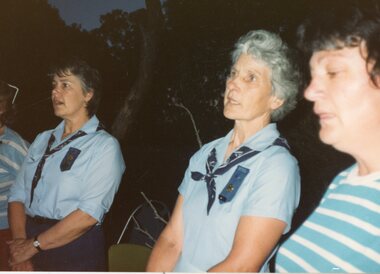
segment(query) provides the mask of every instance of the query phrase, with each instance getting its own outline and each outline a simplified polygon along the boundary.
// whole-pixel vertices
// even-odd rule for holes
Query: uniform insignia
[[[76,148],[70,147],[68,151],[62,161],[60,165],[60,167],[61,171],[65,171],[70,170],[74,162],[82,151]]]
[[[229,181],[226,185],[222,191],[218,196],[220,204],[228,202],[230,202],[234,197],[241,185],[243,181],[248,174],[250,170],[239,165],[236,169]]]

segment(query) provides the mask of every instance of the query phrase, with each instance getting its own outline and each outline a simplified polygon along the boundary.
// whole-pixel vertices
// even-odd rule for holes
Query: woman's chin
[[[231,111],[224,109],[223,113],[224,117],[230,120],[234,120],[238,119],[238,115],[235,114],[237,113],[234,113]]]

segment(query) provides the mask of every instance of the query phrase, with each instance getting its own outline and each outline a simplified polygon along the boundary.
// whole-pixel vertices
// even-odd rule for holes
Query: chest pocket
[[[76,148],[70,147],[63,159],[60,165],[60,169],[62,172],[65,171],[70,170],[73,165],[75,161],[78,157],[81,152],[82,151]]]
[[[220,205],[221,204],[228,202],[229,202],[233,199],[244,180],[248,174],[250,170],[239,165],[222,191],[218,197]]]

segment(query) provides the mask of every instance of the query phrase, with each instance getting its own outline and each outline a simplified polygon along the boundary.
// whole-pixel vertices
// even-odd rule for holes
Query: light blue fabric
[[[8,203],[8,198],[11,186],[14,182],[17,175],[21,167],[23,161],[27,153],[29,143],[22,139],[20,135],[11,129],[5,126],[4,132],[0,137],[0,205],[0,229],[6,229],[9,227],[7,215]]]
[[[179,188],[179,192],[184,198],[183,208],[184,240],[182,253],[174,271],[183,272],[203,272],[225,259],[231,250],[235,233],[240,217],[245,216],[258,216],[278,219],[287,223],[286,233],[290,228],[291,222],[294,211],[298,204],[300,193],[300,181],[298,165],[296,160],[285,147],[273,146],[265,150],[279,136],[275,124],[270,124],[246,141],[242,146],[247,146],[254,150],[264,150],[259,154],[239,164],[239,165],[250,170],[232,201],[222,204],[216,199],[208,217],[206,208],[208,199],[206,183],[202,181],[195,181],[191,179],[191,171],[206,172],[205,165],[209,153],[215,146],[217,157],[217,163],[215,168],[222,164],[228,144],[231,138],[232,131],[222,138],[205,145],[192,157],[182,183]],[[237,167],[234,167],[222,176],[216,178],[216,195],[218,196],[227,183]],[[261,270],[267,271],[266,263]]]
[[[380,172],[361,177],[357,177],[357,164],[339,174],[330,185],[319,206],[301,226],[280,248],[276,260],[276,272],[347,272],[351,273],[368,272],[380,272]]]
[[[100,121],[94,116],[80,129],[88,134],[74,140],[61,150],[48,157],[42,172],[40,181],[35,189],[33,203],[29,208],[31,184],[37,166],[47,146],[51,133],[55,136],[56,140],[52,147],[53,148],[71,137],[67,136],[63,141],[61,137],[64,129],[64,122],[60,123],[54,130],[46,131],[39,135],[30,147],[29,152],[23,164],[21,171],[17,177],[16,182],[12,187],[9,202],[18,201],[24,203],[26,212],[30,216],[37,215],[54,219],[61,219],[77,209],[82,210],[100,222],[102,222],[104,215],[109,209],[119,185],[125,166],[120,147],[116,139],[103,130],[96,131]],[[80,154],[69,170],[61,171],[60,166],[62,161],[71,146],[80,150]]]

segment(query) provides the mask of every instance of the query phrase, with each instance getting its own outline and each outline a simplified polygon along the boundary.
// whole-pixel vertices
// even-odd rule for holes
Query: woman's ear
[[[270,105],[272,110],[275,110],[282,106],[284,102],[284,100],[279,98],[275,96],[272,96],[271,99]]]
[[[93,90],[90,90],[86,92],[84,98],[85,96],[85,99],[86,103],[90,101],[93,96],[94,92],[93,94]]]

